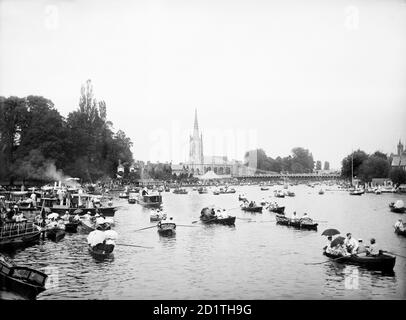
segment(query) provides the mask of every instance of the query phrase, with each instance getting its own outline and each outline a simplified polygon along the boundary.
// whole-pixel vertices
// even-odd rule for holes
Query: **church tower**
[[[399,141],[397,148],[398,155],[401,156],[403,153],[403,149],[404,147],[400,140]]]
[[[194,164],[203,164],[203,142],[202,135],[199,131],[197,115],[197,111],[195,108],[195,112],[194,127],[192,136],[190,136],[190,144],[189,163]]]

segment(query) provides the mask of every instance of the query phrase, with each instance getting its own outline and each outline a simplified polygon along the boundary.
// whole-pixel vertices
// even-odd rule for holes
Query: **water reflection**
[[[180,224],[191,225],[195,227],[177,227],[176,234],[170,237],[162,237],[154,228],[137,232],[133,230],[155,225],[149,221],[150,210],[123,200],[117,204],[122,206],[116,214],[114,228],[119,234],[119,243],[147,246],[153,249],[116,246],[113,257],[100,261],[92,257],[87,250],[86,233],[68,234],[59,244],[47,241],[10,253],[16,263],[39,269],[48,268],[58,276],[57,286],[44,291],[37,299],[204,299],[208,297],[215,299],[345,299],[404,299],[406,292],[406,274],[405,259],[398,257],[393,274],[386,274],[327,260],[320,252],[326,241],[320,232],[332,226],[343,233],[352,232],[355,238],[367,239],[373,235],[383,249],[406,255],[406,239],[395,235],[392,226],[398,216],[388,211],[387,203],[405,195],[382,195],[366,194],[357,198],[342,192],[327,192],[321,197],[316,190],[303,186],[292,187],[297,196],[293,198],[273,198],[273,188],[266,192],[260,191],[258,187],[237,187],[237,193],[225,195],[200,194],[190,190],[188,196],[163,192],[164,210]],[[329,222],[319,224],[317,232],[297,229],[275,224],[275,214],[265,211],[261,214],[246,213],[238,209],[228,211],[237,217],[235,226],[205,225],[198,222],[201,208],[214,204],[226,208],[235,208],[239,206],[238,193],[245,193],[249,199],[259,202],[263,196],[285,207],[287,214],[308,212],[313,218]],[[306,262],[324,262],[317,265],[305,265]],[[238,219],[252,218],[252,221]]]

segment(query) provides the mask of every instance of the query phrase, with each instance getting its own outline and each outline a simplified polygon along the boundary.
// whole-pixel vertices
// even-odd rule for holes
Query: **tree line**
[[[89,182],[108,177],[115,177],[116,170],[119,160],[123,163],[131,163],[134,159],[131,151],[132,143],[123,131],[113,132],[112,124],[107,118],[107,107],[105,101],[97,101],[93,94],[93,86],[89,79],[81,88],[79,103],[77,110],[70,112],[65,119],[59,112],[52,101],[44,97],[31,95],[23,98],[13,96],[7,97],[0,97],[0,181],[7,181],[11,184],[17,180],[35,180],[39,181],[54,180],[59,176],[66,175],[79,178]]]
[[[342,166],[341,173],[343,177],[348,179],[355,178],[367,183],[371,182],[373,178],[389,178],[394,184],[398,185],[406,182],[406,173],[402,168],[391,167],[392,157],[385,154],[379,151],[369,154],[361,150],[357,150],[346,156],[342,161]]]
[[[258,174],[262,171],[270,171],[280,173],[312,173],[314,168],[314,161],[312,153],[307,149],[301,147],[292,148],[291,155],[283,157],[278,156],[274,159],[266,155],[265,151],[262,149],[251,150],[246,152],[245,157],[245,164],[251,167],[255,167]]]

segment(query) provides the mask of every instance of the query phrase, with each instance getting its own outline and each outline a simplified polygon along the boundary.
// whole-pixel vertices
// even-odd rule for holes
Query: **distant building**
[[[392,154],[392,160],[391,167],[394,168],[400,168],[404,170],[406,170],[406,151],[404,150],[404,146],[399,139],[399,142],[397,146],[397,154],[395,155]]]

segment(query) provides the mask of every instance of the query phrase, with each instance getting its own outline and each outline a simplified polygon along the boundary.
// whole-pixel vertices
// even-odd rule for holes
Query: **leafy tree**
[[[306,149],[299,147],[295,147],[297,148],[292,149],[292,172],[294,173],[298,173],[313,172],[314,164],[314,162],[312,154]]]
[[[387,159],[385,155],[379,152],[376,152],[368,157],[362,164],[359,169],[360,178],[366,182],[370,182],[374,178],[384,178],[388,177],[389,172],[390,168],[390,164]]]
[[[368,155],[363,151],[361,150],[357,150],[343,159],[342,164],[341,175],[346,178],[351,179],[352,177],[352,165],[353,167],[353,173],[354,177],[358,177],[360,173],[360,169],[363,162],[368,159]]]
[[[401,168],[393,168],[390,170],[389,177],[395,185],[405,184],[406,182],[406,171]]]

